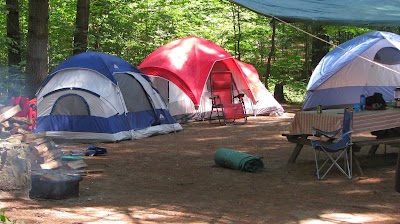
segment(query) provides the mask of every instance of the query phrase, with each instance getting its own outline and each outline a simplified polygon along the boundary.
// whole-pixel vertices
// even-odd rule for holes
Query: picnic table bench
[[[381,144],[390,145],[400,144],[400,119],[398,119],[400,115],[400,108],[394,108],[390,107],[385,110],[360,111],[353,114],[352,128],[353,134],[366,133],[380,132],[383,130],[398,129],[398,133],[394,133],[396,137],[392,137],[390,133],[379,136],[375,139],[353,141],[352,149],[353,155],[365,146],[371,146],[369,153],[370,155],[375,154],[376,151]],[[296,145],[289,159],[288,163],[294,163],[304,145],[311,145],[312,129],[309,127],[314,127],[321,130],[332,131],[341,128],[343,121],[343,109],[325,109],[322,113],[318,113],[315,111],[297,111],[289,127],[288,134],[283,134],[289,142],[297,144]],[[400,193],[400,154],[399,152],[395,175],[396,183],[396,191]],[[363,175],[361,167],[358,159],[355,155],[353,158],[361,175]]]

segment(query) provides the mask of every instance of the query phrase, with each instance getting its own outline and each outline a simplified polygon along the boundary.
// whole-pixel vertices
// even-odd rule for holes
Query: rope
[[[400,74],[400,71],[395,70],[384,65],[376,62],[361,55],[348,51],[345,49],[339,46],[332,43],[312,34],[293,25],[287,22],[272,15],[268,14],[265,15],[267,15],[293,28],[310,36],[326,43],[336,48],[338,48],[357,57],[372,63],[378,66],[382,67],[398,74]]]

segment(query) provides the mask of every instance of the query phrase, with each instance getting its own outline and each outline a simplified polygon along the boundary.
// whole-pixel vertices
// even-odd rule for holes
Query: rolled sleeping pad
[[[214,160],[217,165],[228,168],[238,170],[252,172],[259,172],[263,170],[264,166],[263,162],[260,157],[255,156],[250,154],[236,151],[231,149],[223,148],[218,148],[214,156]]]

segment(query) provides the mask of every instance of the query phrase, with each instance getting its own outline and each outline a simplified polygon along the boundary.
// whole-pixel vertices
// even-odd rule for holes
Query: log
[[[10,136],[6,139],[4,140],[11,143],[22,143],[23,137],[23,135],[21,134],[15,134]]]
[[[5,121],[0,124],[2,128],[9,128],[10,126],[10,122],[9,121]]]
[[[25,142],[29,142],[29,143],[36,140],[37,139],[44,138],[45,140],[46,136],[45,133],[28,133],[24,134],[24,136],[23,141]]]
[[[58,168],[62,166],[62,164],[60,160],[53,160],[53,161],[41,164],[40,165],[41,168],[44,169],[54,169]]]
[[[17,128],[15,127],[21,128],[25,130],[30,132],[29,127],[29,125],[27,124],[11,123],[10,126],[10,128]]]
[[[13,107],[9,105],[6,106],[4,105],[1,105],[0,108],[0,114],[2,114],[11,108]]]
[[[63,154],[61,150],[58,148],[54,148],[52,149],[47,151],[41,154],[39,160],[38,158],[38,163],[46,163],[50,162],[54,160],[60,159]]]
[[[15,134],[25,134],[30,132],[30,131],[24,128],[20,127],[13,127],[10,131],[10,132],[12,135]]]
[[[46,142],[50,141],[50,140],[46,138],[40,137],[41,138],[33,139],[30,141],[29,140],[29,145],[30,147],[34,147],[42,144]],[[26,135],[24,135],[24,139],[23,140],[27,139],[26,138]]]
[[[9,132],[5,131],[4,132],[0,132],[0,139],[6,139],[10,137],[11,135]]]
[[[79,169],[88,167],[88,165],[82,160],[77,160],[75,161],[71,161],[67,163],[67,166],[73,169]]]
[[[35,146],[31,146],[30,144],[30,148],[31,147],[36,150],[37,150],[40,155],[47,151],[51,150],[51,149],[56,147],[54,142],[52,141],[47,141],[43,143]]]
[[[8,119],[9,122],[21,125],[28,125],[26,126],[32,125],[32,120],[31,118],[21,117],[12,117]]]
[[[21,111],[21,109],[19,105],[17,105],[13,107],[12,106],[8,106],[5,110],[5,112],[1,113],[0,116],[0,123],[7,120],[12,117],[16,114]]]

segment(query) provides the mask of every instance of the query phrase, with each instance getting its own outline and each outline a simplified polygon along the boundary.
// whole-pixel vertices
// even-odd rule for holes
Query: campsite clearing
[[[367,157],[368,149],[361,149],[360,157],[365,176],[356,175],[352,180],[348,180],[334,169],[323,181],[316,180],[313,156],[310,147],[305,146],[295,163],[287,163],[294,146],[281,135],[287,131],[294,112],[300,107],[283,105],[287,113],[282,117],[259,116],[250,118],[246,125],[215,125],[208,122],[195,122],[184,124],[181,132],[155,136],[138,140],[125,141],[97,145],[108,149],[108,155],[85,157],[89,170],[102,170],[102,172],[87,173],[80,183],[80,197],[62,200],[34,200],[16,196],[14,193],[0,192],[0,210],[4,209],[6,216],[12,219],[22,219],[27,223],[190,223],[383,223],[399,223],[400,193],[394,192],[394,177],[397,147],[379,148],[375,157]],[[262,172],[252,173],[218,167],[213,160],[216,150],[223,147],[245,152],[262,157],[265,167]],[[66,144],[60,144],[63,150],[87,149],[88,144]]]

